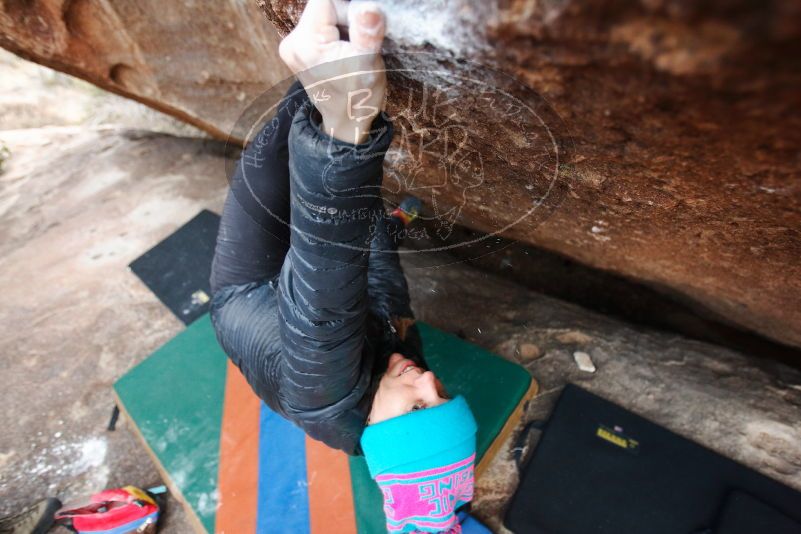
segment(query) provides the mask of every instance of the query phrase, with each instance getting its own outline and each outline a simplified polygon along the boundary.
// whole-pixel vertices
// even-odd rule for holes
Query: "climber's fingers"
[[[361,1],[357,2],[351,2],[348,11],[348,26],[351,48],[355,54],[376,54],[380,52],[385,32],[385,16],[378,3],[370,1]]]
[[[297,72],[314,66],[328,60],[330,46],[340,46],[340,33],[336,25],[346,25],[347,17],[347,2],[343,0],[309,0],[296,27],[281,42],[279,46],[279,55],[292,71]]]
[[[385,30],[385,16],[379,5],[373,1],[317,0],[309,0],[295,31],[310,43],[316,44],[327,53],[323,59],[328,60],[340,59],[344,57],[380,52]],[[343,41],[338,26],[347,27],[349,42]]]
[[[383,59],[380,54],[386,23],[384,13],[375,1],[346,2],[342,0],[309,0],[297,26],[279,45],[279,55],[301,81],[307,89],[325,81],[334,82],[342,94],[349,94],[354,91],[368,89],[375,94],[376,103],[383,98],[385,82]],[[341,37],[338,27],[347,27],[350,41],[345,41]]]
[[[328,28],[332,27],[336,29],[337,25],[343,26],[347,25],[347,14],[350,2],[343,0],[309,0],[306,5],[297,26],[311,32],[316,32],[320,31],[329,32]]]

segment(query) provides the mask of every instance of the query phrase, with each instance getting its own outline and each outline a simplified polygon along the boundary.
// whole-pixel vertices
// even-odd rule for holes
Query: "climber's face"
[[[447,402],[448,398],[441,383],[431,371],[424,371],[399,353],[395,353],[390,357],[387,371],[382,377],[375,395],[369,419],[369,424],[374,424],[415,410],[433,407]]]

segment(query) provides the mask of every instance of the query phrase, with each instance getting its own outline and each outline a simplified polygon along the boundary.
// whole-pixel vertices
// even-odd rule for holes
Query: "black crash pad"
[[[131,263],[129,267],[174,315],[187,325],[208,311],[209,302],[211,293],[209,281],[212,261],[220,219],[219,215],[207,210],[203,210],[180,228]]]
[[[771,506],[742,491],[735,490],[728,496],[717,525],[714,530],[715,534],[757,534],[761,533],[778,534],[801,534],[801,524],[783,514]]]
[[[601,534],[684,534],[711,532],[725,519],[727,499],[734,491],[743,491],[768,507],[762,513],[773,512],[783,517],[772,519],[786,524],[801,521],[801,493],[674,433],[574,385],[565,388],[521,477],[521,482],[507,512],[506,525],[516,533]],[[739,514],[743,503],[736,501],[728,514]],[[739,534],[746,531],[732,530],[724,533]],[[747,531],[751,534],[761,534],[768,531]]]

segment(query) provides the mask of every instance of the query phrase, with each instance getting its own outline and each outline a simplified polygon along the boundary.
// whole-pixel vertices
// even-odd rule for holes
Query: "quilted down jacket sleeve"
[[[364,144],[354,145],[334,139],[320,131],[318,113],[309,102],[295,116],[289,137],[291,225],[290,248],[283,265],[278,284],[278,307],[281,319],[280,332],[284,351],[281,366],[279,394],[283,408],[290,414],[301,419],[313,417],[314,412],[328,412],[335,404],[337,411],[350,409],[360,401],[369,386],[372,358],[363,355],[368,307],[367,276],[372,224],[383,212],[380,191],[383,159],[392,137],[392,126],[382,114],[374,120],[369,138]]]

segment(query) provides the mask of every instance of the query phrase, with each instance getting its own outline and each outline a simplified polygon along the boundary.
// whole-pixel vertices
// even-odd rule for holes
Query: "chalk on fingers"
[[[380,51],[383,40],[385,28],[385,19],[383,11],[377,3],[364,1],[366,2],[351,2],[348,14],[349,22],[349,33],[350,41],[355,49],[367,53],[376,53]]]

